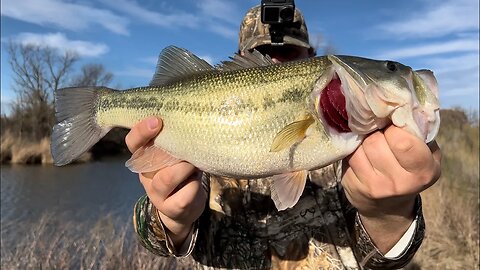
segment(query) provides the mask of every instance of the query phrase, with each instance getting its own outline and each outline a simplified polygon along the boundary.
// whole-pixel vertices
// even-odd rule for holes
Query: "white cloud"
[[[422,62],[427,63],[428,67],[433,70],[439,84],[440,100],[443,107],[450,107],[462,104],[462,106],[470,106],[478,108],[479,90],[479,55],[478,51],[474,53],[465,53],[447,57],[431,57],[423,58]]]
[[[202,22],[205,27],[210,31],[226,38],[235,40],[237,38],[238,34],[239,23],[243,15],[238,11],[242,9],[239,9],[235,1],[225,0],[201,0],[196,3],[201,13]]]
[[[167,7],[162,8],[167,11],[160,13],[152,10],[147,7],[142,6],[134,0],[101,0],[101,2],[110,7],[131,17],[133,21],[140,21],[157,26],[173,28],[178,27],[184,27],[194,29],[202,28],[230,39],[235,39],[237,35],[239,19],[238,9],[234,1],[204,0],[198,1],[196,6],[198,10],[188,12],[178,11],[173,11]]]
[[[457,52],[471,52],[478,51],[479,47],[479,42],[478,37],[474,38],[460,39],[442,42],[437,42],[429,43],[397,49],[381,52],[378,57],[383,59],[387,58],[392,59],[397,59],[408,58],[431,55],[448,53]]]
[[[234,1],[222,0],[202,0],[197,2],[197,5],[202,13],[206,16],[216,18],[235,25],[239,23],[238,12],[239,9]]]
[[[218,24],[210,24],[208,28],[209,28],[209,30],[222,36],[226,38],[232,39],[236,39],[238,35],[238,30],[236,30],[231,27],[226,26]]]
[[[427,44],[417,47],[412,47],[394,51],[388,52],[379,58],[383,59],[388,58],[392,59],[409,58],[408,62],[412,62],[416,63],[415,69],[419,68],[421,69],[426,68],[432,70],[434,73],[439,85],[441,107],[446,108],[456,106],[478,108],[479,92],[480,87],[479,82],[480,67],[479,60],[478,41],[476,41],[476,46],[464,51],[448,42],[444,43],[450,46],[441,47],[443,43]],[[435,47],[440,45],[440,49]],[[467,41],[464,45],[469,43]]]
[[[478,0],[450,0],[446,1],[431,1],[427,3],[427,7],[411,14],[401,14],[402,19],[391,22],[385,22],[377,28],[383,31],[390,34],[398,38],[414,38],[437,37],[459,32],[474,31],[479,29],[479,4]]]
[[[479,92],[479,42],[479,0],[448,0],[444,1],[426,0],[419,0],[420,5],[425,3],[424,7],[419,6],[418,11],[406,15],[400,13],[401,19],[392,19],[390,23],[386,22],[377,27],[381,38],[403,39],[403,44],[407,44],[406,40],[415,42],[404,46],[386,50],[377,54],[374,58],[405,59],[423,67],[430,69],[435,73],[439,86],[442,107],[463,106],[469,106],[478,108]]]
[[[455,56],[449,57],[441,57],[427,58],[424,62],[432,66],[432,69],[434,69],[436,74],[451,73],[452,71],[463,72],[467,72],[472,70],[479,69],[479,59],[480,55],[478,51],[475,53],[466,53]]]
[[[138,2],[127,0],[102,0],[102,4],[103,3],[115,9],[131,16],[138,20],[152,24],[164,27],[177,27],[182,26],[192,28],[194,28],[198,26],[200,20],[197,16],[183,12],[176,12],[168,14],[156,12],[144,7],[140,6]]]
[[[12,41],[24,45],[32,45],[42,47],[48,47],[64,52],[70,51],[75,53],[80,56],[95,57],[107,53],[109,49],[107,45],[100,43],[94,43],[86,41],[76,40],[70,40],[62,33],[49,33],[45,34],[27,33],[22,33],[12,38]]]
[[[129,33],[127,29],[128,20],[127,19],[114,14],[110,11],[70,2],[64,2],[60,0],[4,0],[2,3],[1,15],[23,21],[40,25],[50,25],[74,31],[83,30],[93,25],[99,25],[117,34],[128,35]]]

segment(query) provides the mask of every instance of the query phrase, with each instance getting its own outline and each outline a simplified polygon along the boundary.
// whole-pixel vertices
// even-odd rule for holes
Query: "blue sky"
[[[77,68],[83,63],[101,63],[114,74],[113,86],[124,88],[146,85],[152,78],[159,52],[168,45],[184,47],[213,64],[226,59],[237,50],[237,33],[241,19],[249,7],[258,4],[261,0],[179,0],[173,1],[139,0],[1,0],[1,94],[2,104],[13,100],[11,73],[5,48],[9,40],[25,44],[30,43],[53,47],[61,51],[68,50],[76,51],[82,59]],[[436,0],[384,1],[377,0],[365,1],[328,1],[296,0],[296,6],[303,11],[309,28],[311,43],[333,46],[338,54],[346,54],[378,59],[396,60],[417,69],[427,68],[434,71],[439,83],[442,108],[458,106],[479,111],[479,0]]]

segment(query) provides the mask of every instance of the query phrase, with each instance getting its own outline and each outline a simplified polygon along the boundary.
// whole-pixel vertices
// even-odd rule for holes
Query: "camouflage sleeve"
[[[420,195],[418,195],[415,204],[415,211],[416,213],[415,222],[411,225],[414,233],[410,236],[404,236],[403,239],[407,239],[406,244],[402,251],[395,257],[387,257],[379,251],[377,247],[374,244],[363,225],[357,211],[352,206],[348,207],[346,216],[354,243],[354,252],[361,265],[367,269],[397,269],[403,267],[411,260],[423,241],[425,230],[425,224],[422,212],[421,199]]]
[[[192,252],[198,232],[198,221],[194,223],[194,225],[189,235],[180,249],[177,251],[171,240],[166,233],[164,226],[159,217],[156,209],[150,201],[147,195],[143,195],[137,202],[134,207],[133,224],[137,237],[142,245],[152,253],[161,256],[165,256],[186,257]]]

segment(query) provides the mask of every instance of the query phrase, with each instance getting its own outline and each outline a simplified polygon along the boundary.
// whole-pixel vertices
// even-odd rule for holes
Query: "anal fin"
[[[271,189],[271,197],[274,202],[276,207],[279,211],[287,209],[293,207],[297,203],[303,192],[306,182],[308,174],[307,170],[300,171],[282,174],[273,176],[272,184]]]
[[[171,166],[182,161],[174,157],[161,148],[151,145],[153,146],[143,147],[137,150],[127,162],[126,160],[125,166],[133,172],[137,173],[150,172],[162,169],[166,167]]]

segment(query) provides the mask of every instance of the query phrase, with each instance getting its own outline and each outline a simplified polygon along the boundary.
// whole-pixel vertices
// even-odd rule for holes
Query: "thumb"
[[[126,144],[130,152],[134,153],[136,150],[145,145],[151,140],[158,135],[164,123],[159,118],[155,117],[148,117],[140,122],[133,126],[129,133],[127,135],[125,139]]]
[[[426,165],[429,165],[430,161],[433,161],[429,147],[421,140],[414,135],[402,129],[392,125],[385,129],[384,134],[387,142],[392,152],[401,166],[406,170],[410,172],[417,172],[425,168]]]

